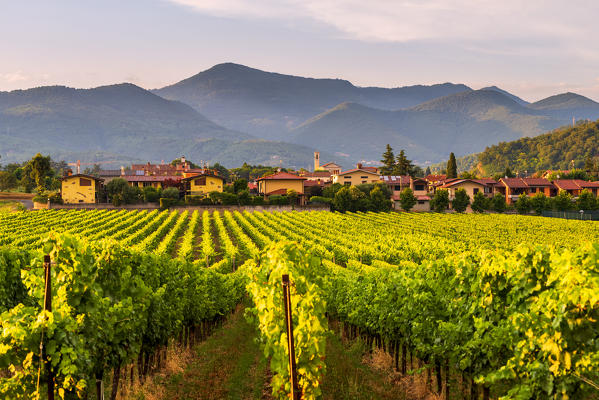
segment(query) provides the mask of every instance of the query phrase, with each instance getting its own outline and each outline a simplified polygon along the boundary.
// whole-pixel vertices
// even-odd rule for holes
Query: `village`
[[[333,162],[320,163],[320,152],[314,152],[313,171],[277,171],[247,182],[247,190],[250,196],[256,197],[260,200],[259,204],[290,204],[300,206],[327,201],[322,196],[323,190],[332,187],[348,187],[364,185],[378,185],[386,189],[382,191],[389,197],[390,209],[402,211],[401,193],[410,188],[414,201],[409,211],[427,212],[435,209],[431,204],[436,192],[447,191],[447,209],[451,210],[458,193],[466,193],[468,198],[466,211],[471,212],[471,205],[483,196],[490,201],[494,198],[503,198],[506,207],[514,206],[522,196],[531,197],[541,193],[548,199],[567,194],[573,202],[585,191],[597,197],[599,182],[592,182],[579,179],[558,179],[550,179],[556,172],[549,171],[541,177],[505,177],[497,179],[489,178],[449,178],[444,174],[429,174],[423,177],[382,175],[380,168],[357,163],[354,169],[342,170],[341,166]],[[109,201],[101,189],[116,179],[122,179],[132,187],[143,189],[149,187],[159,190],[177,187],[179,199],[184,199],[186,205],[206,205],[209,196],[225,192],[228,181],[216,171],[205,165],[197,169],[182,156],[178,163],[171,164],[136,164],[116,170],[99,170],[97,176],[81,173],[78,165],[76,174],[69,170],[62,179],[61,199],[64,204],[87,206]]]

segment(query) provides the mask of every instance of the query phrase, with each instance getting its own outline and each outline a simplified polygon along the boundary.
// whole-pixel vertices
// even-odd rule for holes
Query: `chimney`
[[[71,169],[68,169],[67,172],[67,176],[72,176],[73,173]]]
[[[181,156],[180,162],[182,163],[180,164],[184,164],[186,163],[186,159],[185,156]]]
[[[80,167],[81,163],[80,160],[77,160],[77,174],[80,174]]]
[[[121,176],[124,176],[125,174],[125,167],[123,166],[120,167],[121,172]]]
[[[314,171],[320,169],[319,159],[320,153],[318,152],[314,152]]]
[[[362,169],[362,163],[357,163],[356,167],[358,168],[356,169]]]

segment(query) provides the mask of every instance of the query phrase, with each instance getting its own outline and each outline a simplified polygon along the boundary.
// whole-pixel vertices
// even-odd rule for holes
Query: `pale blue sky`
[[[463,83],[476,88],[495,84],[530,101],[571,90],[599,101],[599,42],[596,38],[599,15],[599,1],[593,0],[410,0],[131,0],[3,0],[0,7],[0,91],[55,84],[77,87],[88,87],[128,81],[146,88],[155,88],[176,82],[218,63],[231,61],[270,71],[306,76],[344,78],[357,85],[390,87],[447,82]]]

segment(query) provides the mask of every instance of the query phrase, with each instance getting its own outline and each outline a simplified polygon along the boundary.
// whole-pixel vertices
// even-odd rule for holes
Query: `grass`
[[[259,345],[255,340],[257,333],[255,328],[246,322],[242,307],[236,313],[232,315],[225,325],[214,332],[211,337],[196,346],[193,350],[190,357],[185,357],[182,361],[186,364],[180,370],[173,373],[156,375],[150,384],[146,384],[143,388],[124,398],[131,399],[147,400],[162,399],[176,400],[199,399],[215,400],[226,399],[234,400],[269,399],[270,391],[266,377],[268,373],[267,365]]]
[[[25,209],[23,205],[19,202],[0,200],[0,213],[5,212],[10,212],[21,211]]]
[[[271,400],[270,375],[268,364],[256,339],[258,334],[256,328],[248,323],[243,316],[244,310],[242,306],[221,328],[217,329],[210,338],[182,354],[169,355],[169,363],[165,371],[151,378],[150,382],[123,397],[129,400],[186,400],[190,399]],[[387,354],[380,352],[369,353],[362,341],[345,342],[331,332],[327,345],[327,371],[322,384],[323,400],[340,400],[347,399],[364,400],[407,399],[426,398],[417,396],[407,396],[405,386],[393,371],[392,360]]]

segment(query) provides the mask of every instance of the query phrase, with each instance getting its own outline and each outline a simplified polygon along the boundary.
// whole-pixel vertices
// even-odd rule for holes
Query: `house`
[[[543,193],[550,198],[557,194],[557,189],[549,180],[542,178],[501,178],[495,188],[495,193],[499,193],[505,196],[507,204],[511,204],[518,200],[519,196],[523,194],[529,196],[533,196],[538,193]]]
[[[323,169],[329,172],[330,172],[331,175],[335,175],[340,173],[341,169],[341,166],[333,162],[329,162],[320,166],[320,169]]]
[[[399,210],[401,209],[400,200],[400,192],[409,187],[412,190],[417,200],[417,204],[413,207],[412,211],[430,211],[430,201],[431,199],[428,193],[428,183],[425,179],[419,178],[414,178],[407,175],[403,176],[382,176],[381,179],[389,188],[391,192],[391,198],[394,209]]]
[[[138,187],[142,188],[145,187],[164,188],[169,186],[173,186],[179,183],[182,177],[177,175],[150,175],[152,176],[143,175],[143,171],[135,171],[140,175],[123,175],[119,177],[128,182],[130,186]]]
[[[566,191],[571,195],[575,197],[579,196],[585,189],[589,191],[596,197],[599,189],[599,183],[595,182],[590,182],[578,179],[569,179],[567,180],[554,180],[553,183],[559,191]]]
[[[438,187],[440,189],[448,190],[450,200],[455,199],[455,194],[458,189],[464,189],[468,195],[471,202],[474,200],[474,196],[479,192],[484,194],[485,196],[490,197],[493,193],[493,187],[497,182],[492,179],[453,179]]]
[[[333,183],[339,183],[345,185],[354,185],[352,186],[363,184],[380,182],[381,180],[380,176],[377,171],[373,170],[373,167],[363,167],[361,163],[358,163],[355,169],[340,172],[339,174],[333,175]]]
[[[258,185],[258,193],[264,196],[265,199],[273,195],[286,195],[288,190],[294,190],[298,193],[300,205],[305,203],[304,188],[304,182],[306,178],[286,172],[278,172],[273,174],[262,177],[256,180]]]
[[[223,192],[225,182],[223,177],[218,176],[214,171],[206,170],[202,170],[202,172],[197,175],[191,175],[180,180],[183,184],[185,193],[191,195],[204,195],[214,191],[219,192]]]
[[[91,175],[83,174],[70,174],[61,179],[61,195],[62,199],[65,204],[92,204],[98,202],[98,192],[103,183],[103,179]]]
[[[325,183],[327,184],[332,182],[332,175],[330,171],[315,171],[313,172],[305,172],[299,173],[299,176],[303,177],[307,179],[307,181],[313,181]]]

